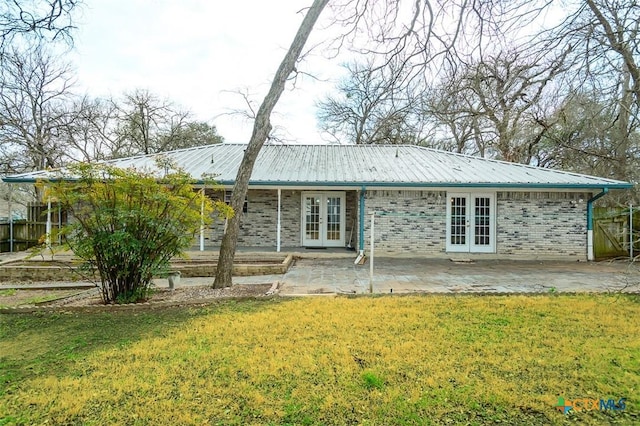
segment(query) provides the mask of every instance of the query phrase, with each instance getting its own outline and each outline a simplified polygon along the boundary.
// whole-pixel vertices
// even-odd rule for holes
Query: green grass
[[[143,312],[117,311],[111,313],[0,315],[0,424],[275,424],[523,424],[632,424],[640,422],[640,299],[632,296],[568,296],[558,294],[543,296],[480,297],[468,296],[321,298],[236,302],[230,301],[200,309],[168,308]],[[565,416],[554,408],[560,396],[568,400],[582,398],[627,398],[626,410],[613,412],[587,411]]]

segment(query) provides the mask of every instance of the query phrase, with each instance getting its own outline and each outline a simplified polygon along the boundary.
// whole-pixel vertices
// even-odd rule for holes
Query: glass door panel
[[[495,252],[495,219],[494,204],[495,196],[491,194],[449,193],[447,205],[447,233],[446,250],[450,252]]]
[[[314,243],[320,243],[321,240],[320,219],[321,198],[317,196],[313,195],[304,197],[304,235],[303,240],[306,241],[305,245],[314,245]]]
[[[312,247],[337,247],[344,246],[345,202],[345,192],[328,191],[326,192],[303,192],[302,199],[302,245]]]
[[[332,241],[341,240],[342,230],[341,212],[342,204],[341,206],[342,197],[327,197],[326,200],[327,211],[326,212],[327,216],[326,225],[326,240]]]
[[[450,244],[455,245],[467,245],[467,211],[466,207],[467,201],[467,197],[451,197],[450,241]]]

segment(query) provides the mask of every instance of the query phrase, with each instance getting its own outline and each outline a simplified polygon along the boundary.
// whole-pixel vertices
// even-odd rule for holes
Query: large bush
[[[49,196],[59,201],[72,215],[71,223],[62,231],[66,241],[75,254],[97,270],[101,280],[102,297],[105,303],[128,303],[148,298],[153,276],[168,271],[170,259],[190,247],[204,220],[205,224],[209,223],[212,213],[217,210],[221,215],[229,215],[233,212],[222,202],[215,203],[194,189],[190,176],[170,165],[163,165],[163,177],[158,178],[157,174],[130,169],[121,169],[105,164],[78,164],[69,168],[69,174],[47,184]]]

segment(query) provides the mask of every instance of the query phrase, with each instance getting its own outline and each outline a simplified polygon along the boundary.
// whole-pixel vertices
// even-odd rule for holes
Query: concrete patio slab
[[[372,285],[373,293],[442,293],[446,294],[467,293],[489,294],[506,293],[599,292],[640,292],[640,266],[626,261],[577,262],[477,260],[467,262],[444,259],[405,257],[376,257]],[[364,294],[369,293],[370,283],[370,264],[354,265],[355,253],[341,250],[291,252],[297,259],[285,274],[279,274],[233,277],[234,284],[266,284],[279,283],[279,294],[285,296],[301,295]],[[186,278],[182,276],[179,286],[206,286],[213,284],[213,277]],[[49,282],[42,285],[47,288],[85,285],[93,287],[95,283]],[[260,258],[266,254],[262,252],[241,251],[243,257]],[[157,287],[168,287],[168,279],[157,279],[153,281]],[[0,261],[16,260],[20,254],[0,256]],[[206,257],[212,254],[191,252],[190,257],[195,258]]]
[[[484,260],[462,263],[441,259],[397,258],[375,258],[372,286],[373,293],[519,293],[640,291],[640,274],[637,267],[630,267],[627,262],[561,262]],[[346,294],[361,294],[370,292],[370,264],[354,265],[352,259],[334,258],[298,259],[282,278],[280,294],[285,295],[341,293]]]

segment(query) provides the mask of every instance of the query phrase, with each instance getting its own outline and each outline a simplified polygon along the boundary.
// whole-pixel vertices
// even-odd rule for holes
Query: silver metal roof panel
[[[416,146],[402,145],[296,145],[270,144],[263,147],[255,164],[250,182],[252,186],[341,186],[438,187],[579,188],[631,188],[632,184],[616,180],[470,156]],[[155,160],[160,155],[170,158],[197,180],[212,174],[219,183],[228,185],[234,182],[246,145],[224,143],[141,156],[106,161],[122,168],[155,169]],[[52,178],[58,174],[49,170],[10,176],[2,179],[6,182],[34,182],[39,179]]]

